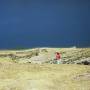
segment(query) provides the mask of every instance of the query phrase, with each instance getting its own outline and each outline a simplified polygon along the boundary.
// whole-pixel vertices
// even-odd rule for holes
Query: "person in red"
[[[61,54],[58,52],[56,52],[56,60],[57,64],[60,64],[61,62]]]

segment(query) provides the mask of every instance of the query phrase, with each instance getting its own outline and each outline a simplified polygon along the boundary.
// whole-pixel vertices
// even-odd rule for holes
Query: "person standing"
[[[58,52],[56,52],[56,63],[59,64],[61,63],[61,54]]]

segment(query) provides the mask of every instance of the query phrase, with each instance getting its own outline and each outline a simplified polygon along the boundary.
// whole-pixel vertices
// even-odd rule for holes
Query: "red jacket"
[[[56,60],[60,60],[61,58],[60,52],[59,54],[57,51],[56,56]]]

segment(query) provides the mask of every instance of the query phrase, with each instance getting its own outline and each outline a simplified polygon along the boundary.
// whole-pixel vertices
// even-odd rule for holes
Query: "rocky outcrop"
[[[41,54],[42,55],[35,56],[30,58],[31,63],[39,63],[37,64],[45,63],[47,59],[45,55]]]
[[[38,64],[42,63],[46,63],[55,64],[56,62],[55,57],[55,53],[56,51],[61,53],[61,58],[62,64],[79,64],[90,65],[90,48],[79,48],[79,49],[75,47],[71,48],[38,48],[27,50],[10,51],[6,51],[0,52],[0,58],[3,59],[5,58],[3,57],[10,58],[10,60],[15,61],[13,62],[24,63],[38,63]]]
[[[86,65],[90,65],[90,57],[88,58],[83,59],[76,61],[75,60],[75,64],[81,64]]]

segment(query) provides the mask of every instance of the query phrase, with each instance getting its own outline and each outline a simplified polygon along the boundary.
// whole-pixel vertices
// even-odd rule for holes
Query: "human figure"
[[[56,52],[56,63],[59,64],[61,63],[61,54],[58,52]]]

